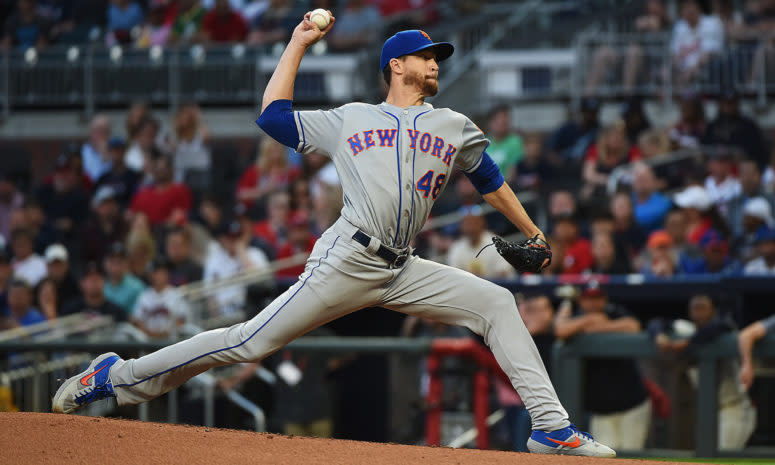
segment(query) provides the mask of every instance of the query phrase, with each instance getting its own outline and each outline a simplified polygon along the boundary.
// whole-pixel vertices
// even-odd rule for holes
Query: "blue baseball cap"
[[[420,30],[406,30],[397,33],[386,40],[383,46],[380,59],[380,70],[383,70],[389,63],[391,59],[414,53],[424,49],[435,48],[436,58],[438,62],[442,61],[450,57],[455,50],[452,44],[445,42],[434,43],[428,34]]]
[[[757,244],[762,242],[771,241],[775,241],[775,228],[771,228],[766,226],[767,225],[763,225],[755,232],[755,243]]]

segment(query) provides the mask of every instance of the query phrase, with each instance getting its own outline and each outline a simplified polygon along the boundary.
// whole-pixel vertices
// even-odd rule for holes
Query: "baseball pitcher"
[[[292,104],[294,82],[303,54],[333,28],[334,18],[322,30],[307,14],[296,28],[265,90],[261,114],[256,123],[271,137],[301,153],[321,152],[332,159],[343,185],[344,203],[340,218],[319,238],[298,281],[250,321],[209,331],[137,359],[123,360],[113,353],[102,354],[84,372],[66,381],[53,396],[53,411],[68,413],[99,399],[115,397],[119,405],[136,404],[156,398],[210,368],[237,363],[259,361],[310,330],[361,308],[377,306],[450,324],[464,326],[482,336],[528,409],[534,430],[527,446],[536,453],[614,457],[615,452],[572,425],[556,394],[534,344],[518,312],[510,291],[463,271],[417,257],[408,245],[424,224],[435,201],[442,192],[454,168],[462,170],[485,199],[530,238],[517,244],[495,239],[496,250],[518,270],[538,272],[552,259],[542,232],[536,227],[486,151],[488,141],[480,129],[465,116],[445,108],[435,108],[424,101],[438,92],[439,63],[450,56],[454,49],[450,43],[435,43],[421,30],[401,31],[383,44],[380,66],[390,92],[381,104],[351,103],[331,110],[293,111]]]

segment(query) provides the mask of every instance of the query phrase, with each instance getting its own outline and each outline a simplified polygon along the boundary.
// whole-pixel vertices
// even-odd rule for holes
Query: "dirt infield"
[[[220,429],[79,416],[27,413],[0,413],[0,463],[24,465],[31,464],[204,464],[208,465],[259,464],[366,464],[370,465],[419,464],[508,464],[533,465],[556,464],[584,465],[609,463],[617,465],[655,463],[636,460],[602,459],[532,455],[493,451],[465,450],[294,437]]]

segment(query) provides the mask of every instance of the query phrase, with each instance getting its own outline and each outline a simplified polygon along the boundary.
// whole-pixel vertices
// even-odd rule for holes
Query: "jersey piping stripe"
[[[395,247],[400,229],[401,214],[402,202],[402,188],[401,175],[400,152],[400,145],[399,143],[401,130],[400,127],[400,122],[399,118],[394,115],[386,110],[382,109],[382,111],[393,117],[396,121],[397,125],[396,152],[397,160],[398,177],[399,197],[399,201],[396,232],[393,241],[392,246]]]
[[[413,220],[414,208],[414,201],[415,193],[416,192],[412,191],[412,201],[411,210],[407,227],[406,238],[408,244],[411,225]],[[415,162],[417,146],[413,152],[412,167],[412,186],[415,186]],[[432,110],[428,110],[415,116],[413,123],[413,128],[415,132],[417,130],[416,126],[416,122],[418,118],[426,113],[430,112]]]
[[[483,159],[485,153],[490,144],[489,140],[488,140],[486,145],[482,152],[479,159],[468,169],[464,170],[463,171],[467,173],[471,173],[476,170],[480,166]]]
[[[326,252],[325,256],[321,257],[317,265],[311,269],[310,273],[301,285],[280,308],[246,339],[238,344],[228,347],[212,351],[196,357],[178,365],[142,379],[132,384],[124,384],[114,385],[114,388],[123,387],[132,387],[149,380],[179,368],[207,356],[224,351],[234,349],[243,345],[249,341],[279,313],[301,290],[317,268],[321,266],[322,260],[328,258],[329,253],[333,248],[340,237],[338,235],[331,246]]]
[[[302,146],[301,151],[303,152],[306,146],[306,141],[304,127],[301,117],[301,113],[297,112],[296,113],[299,123],[299,125],[301,129],[302,139]]]

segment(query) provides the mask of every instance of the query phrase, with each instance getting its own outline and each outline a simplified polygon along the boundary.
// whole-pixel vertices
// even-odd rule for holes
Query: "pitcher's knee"
[[[242,358],[244,362],[258,362],[280,349],[285,344],[269,339],[263,339],[258,336],[248,341],[239,348],[240,358]]]
[[[513,294],[508,289],[498,286],[495,294],[494,303],[496,308],[503,311],[509,310],[516,310],[516,302]]]
[[[494,285],[486,291],[490,293],[490,298],[485,300],[486,304],[482,313],[488,316],[487,320],[493,320],[499,315],[513,312],[517,312],[517,309],[514,297],[510,291],[502,287]]]

